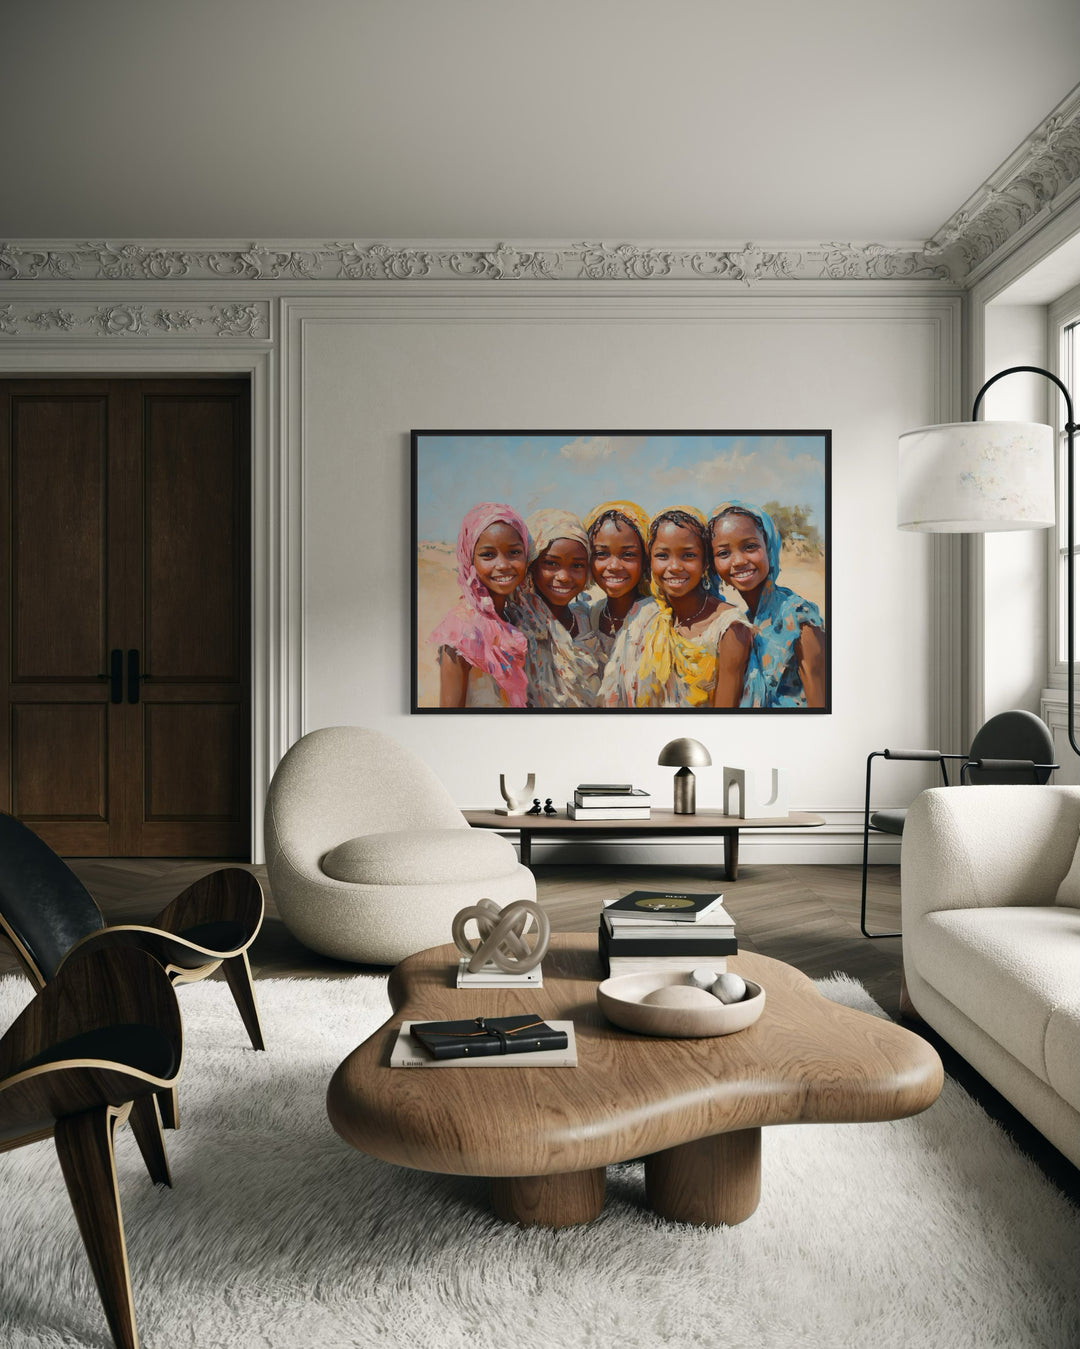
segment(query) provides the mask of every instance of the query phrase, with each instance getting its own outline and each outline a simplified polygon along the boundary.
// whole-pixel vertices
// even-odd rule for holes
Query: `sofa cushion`
[[[1055,902],[1060,905],[1080,908],[1080,839],[1078,844],[1069,870],[1059,886],[1056,896]]]
[[[1047,1062],[1047,1033],[1055,1016],[1080,1017],[1080,910],[1060,906],[1021,906],[938,911],[926,916],[918,946],[918,973],[952,1004],[1044,1082],[1053,1087]]]
[[[413,885],[474,879],[478,881],[504,876],[517,865],[516,854],[512,844],[496,832],[459,828],[391,831],[365,835],[343,842],[326,854],[321,865],[325,874],[336,880],[367,885]]]

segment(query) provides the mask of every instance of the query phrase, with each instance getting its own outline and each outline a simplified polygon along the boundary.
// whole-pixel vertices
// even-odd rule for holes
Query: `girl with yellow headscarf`
[[[606,662],[624,625],[646,608],[650,611],[656,607],[650,591],[646,544],[650,518],[637,503],[625,500],[611,500],[594,507],[582,520],[589,538],[591,579],[602,593],[590,602],[584,594],[576,603],[584,620],[596,634],[600,650]]]
[[[738,707],[754,633],[739,609],[717,598],[711,584],[707,530],[704,516],[693,507],[681,506],[663,510],[652,519],[647,540],[652,592],[657,608],[640,624],[626,631],[625,649],[617,654],[623,671],[621,679],[608,667],[601,696],[605,706],[668,707]]]

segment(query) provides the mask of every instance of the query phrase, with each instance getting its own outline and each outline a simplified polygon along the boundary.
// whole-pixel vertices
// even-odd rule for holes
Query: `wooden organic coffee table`
[[[768,1001],[758,1023],[731,1036],[690,1040],[657,1039],[623,1031],[605,1021],[594,999],[601,973],[594,934],[555,934],[543,963],[544,987],[530,991],[454,988],[457,948],[446,946],[420,952],[395,967],[388,986],[395,1016],[346,1058],[333,1075],[326,1101],[334,1129],[351,1145],[387,1162],[427,1171],[492,1177],[494,1211],[505,1220],[556,1227],[592,1220],[602,1209],[606,1165],[644,1156],[648,1204],[662,1217],[693,1223],[738,1223],[751,1215],[759,1201],[761,1127],[775,1123],[884,1121],[919,1113],[935,1101],[943,1082],[940,1058],[923,1039],[890,1022],[823,999],[807,976],[780,961],[747,953],[728,958],[728,967],[762,984]],[[578,1053],[577,1068],[390,1069],[389,1052],[401,1021],[521,1014],[574,1021]]]
[[[793,812],[781,817],[749,818],[728,815],[716,810],[701,809],[693,814],[679,814],[670,809],[653,808],[648,820],[586,820],[569,818],[564,812],[554,816],[502,815],[490,810],[465,810],[463,814],[471,827],[519,831],[520,860],[524,866],[531,867],[531,845],[535,835],[571,837],[577,835],[603,833],[648,841],[648,836],[719,836],[723,838],[725,854],[725,879],[734,881],[738,878],[739,829],[765,830],[816,827],[825,824],[822,816],[805,812]]]

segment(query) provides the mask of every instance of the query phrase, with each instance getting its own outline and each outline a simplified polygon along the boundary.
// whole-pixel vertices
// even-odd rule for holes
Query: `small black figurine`
[[[553,806],[551,798],[546,798],[544,806],[544,814],[547,816],[557,816],[557,811]]]
[[[532,807],[525,813],[531,816],[539,816],[541,813],[541,803],[539,798],[534,798]]]

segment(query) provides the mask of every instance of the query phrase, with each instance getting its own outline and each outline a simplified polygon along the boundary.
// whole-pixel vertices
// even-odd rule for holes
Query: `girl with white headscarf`
[[[595,634],[570,604],[589,585],[589,538],[580,520],[569,511],[545,507],[525,518],[529,536],[527,579],[507,611],[527,640],[525,662],[527,706],[542,708],[595,707],[603,661]]]

